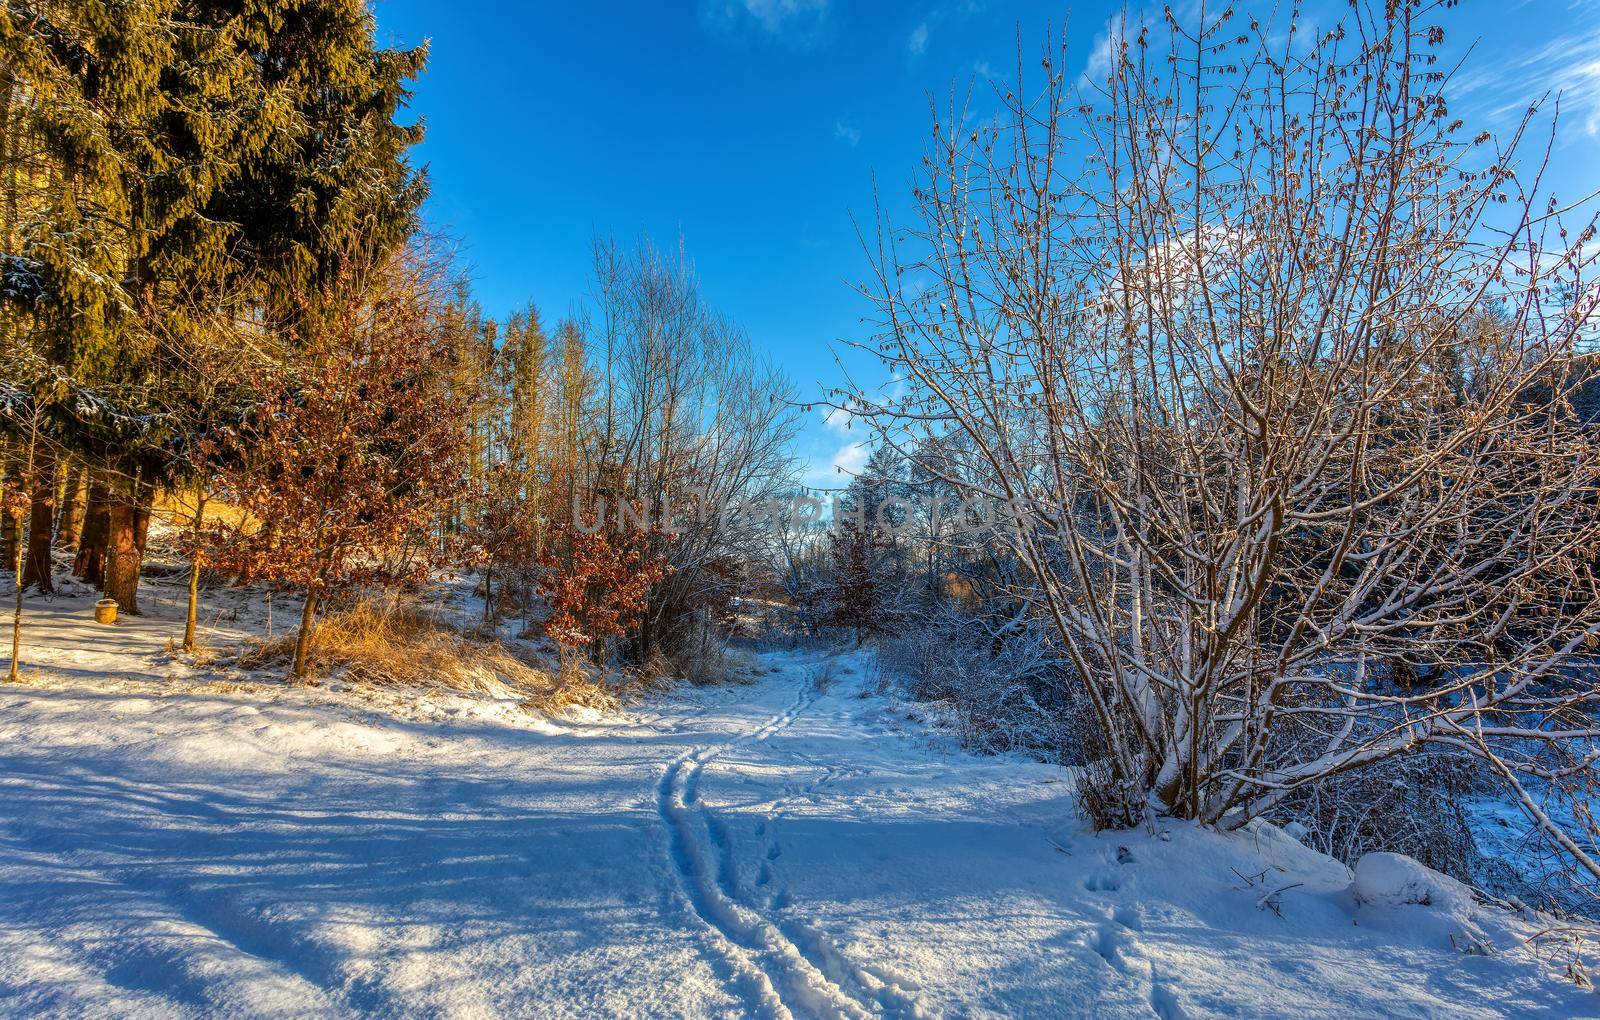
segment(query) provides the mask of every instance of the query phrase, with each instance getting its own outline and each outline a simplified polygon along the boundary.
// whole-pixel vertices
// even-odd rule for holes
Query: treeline
[[[8,4],[0,13],[0,300],[8,560],[24,544],[22,585],[50,591],[50,535],[77,547],[76,574],[138,613],[138,584],[155,494],[185,483],[194,471],[193,442],[228,411],[217,383],[244,354],[281,355],[292,351],[354,266],[380,264],[411,235],[426,184],[406,156],[422,132],[397,120],[425,54],[377,47],[372,19],[360,0],[291,0],[247,5],[185,0],[49,0]]]
[[[465,327],[455,386],[475,402],[466,460],[477,485],[451,518],[452,533],[464,541],[481,573],[485,621],[495,625],[504,614],[543,619],[559,644],[603,662],[615,651],[640,664],[657,658],[680,674],[700,668],[736,598],[758,582],[761,521],[726,510],[787,495],[795,485],[790,449],[798,425],[789,381],[759,358],[745,333],[706,305],[687,259],[643,242],[631,250],[607,239],[593,245],[591,297],[576,316],[548,326],[532,306],[500,325],[484,319],[463,291],[450,316]]]
[[[491,628],[519,616],[577,656],[678,662],[711,649],[732,600],[749,580],[748,522],[691,508],[771,496],[790,485],[787,448],[795,427],[787,382],[760,361],[742,332],[707,306],[685,256],[597,241],[591,295],[569,319],[548,325],[533,307],[499,323],[489,320],[419,218],[427,183],[407,155],[422,135],[402,112],[425,53],[381,48],[361,0],[294,0],[245,6],[193,0],[13,3],[0,12],[0,203],[4,557],[17,573],[17,621],[25,592],[53,590],[53,547],[74,552],[72,572],[136,615],[151,518],[176,505],[191,581],[185,646],[193,646],[197,592],[205,580],[287,585],[306,595],[294,673],[304,674],[317,613],[331,598],[418,585],[448,567],[472,572]]]

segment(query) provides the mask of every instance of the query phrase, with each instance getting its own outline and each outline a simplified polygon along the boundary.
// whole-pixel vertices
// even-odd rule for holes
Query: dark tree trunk
[[[74,574],[86,583],[99,587],[104,583],[109,531],[109,488],[98,472],[93,472],[88,487],[83,522],[74,569]]]
[[[41,450],[36,460],[32,483],[27,552],[21,584],[25,588],[35,588],[39,593],[53,594],[51,546],[54,529],[57,476],[57,463],[53,454]]]
[[[74,552],[78,546],[82,526],[83,506],[81,495],[83,471],[75,460],[70,463],[60,506],[55,544],[56,548]]]
[[[121,614],[140,615],[137,598],[142,562],[142,550],[140,546],[140,514],[136,486],[122,487],[112,494],[109,502],[107,551],[103,589],[106,596],[117,602]]]
[[[0,561],[8,570],[16,560],[20,547],[22,523],[20,513],[0,512]],[[0,505],[14,506],[20,494],[17,490],[21,483],[21,472],[14,463],[6,463],[0,481]]]
[[[135,516],[135,540],[141,563],[147,549],[150,528],[153,512],[153,491],[147,486],[138,487],[134,508]]]

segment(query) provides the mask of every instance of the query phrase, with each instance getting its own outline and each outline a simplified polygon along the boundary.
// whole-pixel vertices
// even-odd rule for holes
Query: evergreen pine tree
[[[244,5],[218,0],[33,0],[0,8],[0,243],[0,349],[15,384],[48,412],[52,438],[90,461],[93,480],[78,563],[88,577],[104,572],[105,588],[129,612],[137,612],[137,586],[152,494],[182,469],[181,452],[219,409],[209,403],[211,360],[196,356],[195,339],[219,334],[200,319],[261,321],[294,326],[353,264],[379,264],[411,233],[425,183],[405,158],[421,129],[395,122],[426,54],[377,47],[371,14],[360,0],[270,0]],[[50,533],[54,483],[36,487],[34,534]],[[45,370],[15,371],[42,362]]]

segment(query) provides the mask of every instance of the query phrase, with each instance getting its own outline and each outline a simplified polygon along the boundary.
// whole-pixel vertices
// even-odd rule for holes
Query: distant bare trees
[[[602,496],[668,511],[674,520],[658,531],[654,552],[664,554],[671,571],[654,587],[634,637],[633,654],[643,660],[659,652],[680,657],[702,647],[733,599],[746,588],[745,571],[753,551],[765,543],[760,516],[736,511],[789,495],[794,486],[790,445],[798,429],[789,380],[760,359],[744,332],[706,305],[688,261],[644,243],[630,254],[605,240],[596,245],[591,348],[601,370],[595,400],[594,491]]]
[[[1569,412],[1567,394],[1584,382],[1576,359],[1595,318],[1591,218],[1544,195],[1526,121],[1505,144],[1467,135],[1446,107],[1441,28],[1421,20],[1436,4],[1359,2],[1339,25],[1308,35],[1296,10],[1267,23],[1228,11],[1197,25],[1123,22],[1102,80],[1078,80],[1048,51],[1038,92],[1001,91],[998,116],[978,126],[959,110],[939,126],[915,194],[920,219],[911,231],[879,230],[874,286],[883,328],[873,345],[907,386],[903,399],[850,398],[929,476],[1011,511],[995,536],[1029,572],[1018,592],[1053,635],[1103,735],[1115,819],[1129,823],[1150,810],[1234,826],[1327,777],[1436,747],[1475,757],[1506,784],[1552,841],[1599,878],[1594,839],[1546,810],[1545,792],[1588,784],[1600,753],[1597,682],[1600,437]],[[919,451],[954,436],[962,457],[918,458]]]
[[[601,659],[618,649],[631,660],[685,660],[712,650],[733,598],[747,589],[749,563],[765,541],[760,518],[737,510],[787,493],[793,487],[789,447],[797,426],[788,381],[759,358],[745,333],[707,306],[687,257],[643,242],[631,250],[602,239],[594,246],[592,293],[580,312],[545,333],[534,310],[512,319],[493,355],[491,398],[480,430],[487,436],[472,530],[486,564],[485,592],[496,579],[504,595],[517,577],[530,579],[512,594],[558,644],[585,644]],[[621,572],[645,579],[626,594],[595,581]]]

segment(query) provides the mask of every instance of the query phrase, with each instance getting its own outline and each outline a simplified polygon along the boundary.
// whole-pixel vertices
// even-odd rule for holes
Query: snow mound
[[[1355,866],[1351,891],[1358,903],[1390,906],[1409,905],[1438,906],[1452,913],[1465,913],[1474,902],[1470,890],[1458,881],[1426,867],[1408,856],[1391,852],[1374,852],[1363,855]]]

